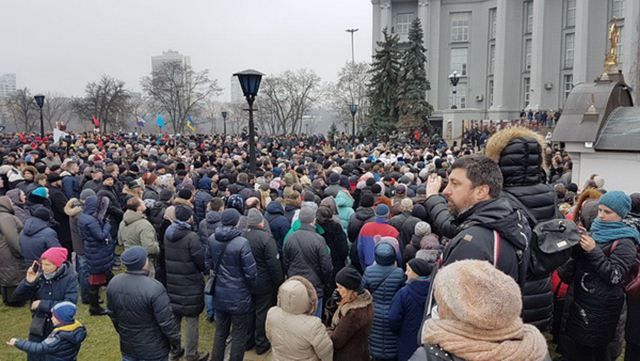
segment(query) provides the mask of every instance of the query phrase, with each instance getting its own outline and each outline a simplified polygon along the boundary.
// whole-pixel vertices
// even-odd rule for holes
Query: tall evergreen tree
[[[399,119],[398,128],[405,130],[428,129],[428,118],[433,110],[432,106],[426,101],[426,91],[430,89],[430,84],[426,76],[425,63],[426,65],[426,49],[423,44],[423,32],[420,20],[416,18],[411,25],[408,36],[409,37],[408,46],[403,54],[402,63],[402,73],[401,77],[398,97]]]
[[[369,84],[369,131],[375,134],[387,134],[394,129],[398,119],[398,99],[397,94],[400,76],[400,64],[401,56],[398,48],[399,40],[397,35],[389,35],[386,28],[383,31],[383,40],[377,43],[378,47],[375,53],[373,63],[370,72],[371,76],[371,80]]]

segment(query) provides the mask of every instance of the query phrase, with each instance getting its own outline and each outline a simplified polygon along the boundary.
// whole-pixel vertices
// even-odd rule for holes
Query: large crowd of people
[[[550,348],[563,360],[616,360],[624,350],[625,360],[640,360],[640,300],[634,292],[640,240],[640,195],[607,189],[602,175],[594,175],[580,185],[572,176],[572,161],[562,148],[527,127],[505,127],[470,143],[448,145],[441,140],[393,135],[384,139],[351,139],[345,136],[260,136],[257,140],[256,173],[250,171],[246,136],[70,133],[57,141],[26,134],[0,136],[0,285],[5,306],[30,308],[32,321],[26,339],[11,339],[7,343],[27,353],[28,360],[76,360],[83,341],[92,334],[78,318],[109,316],[119,337],[122,361],[163,360],[242,360],[247,349],[261,355],[271,352],[271,360],[468,360],[551,360]],[[553,236],[540,225],[563,223],[565,253],[544,248]],[[200,333],[202,312],[216,328],[211,351],[199,348]],[[78,301],[89,305],[89,315],[76,315]],[[553,335],[553,347],[548,346],[544,333]]]

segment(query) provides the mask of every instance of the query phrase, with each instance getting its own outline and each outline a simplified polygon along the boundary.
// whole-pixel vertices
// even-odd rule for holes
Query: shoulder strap
[[[513,205],[514,205],[525,214],[529,221],[531,226],[532,226],[538,223],[537,219],[523,203],[516,197],[512,194],[507,191],[503,191],[502,194],[504,196],[511,201]]]
[[[500,244],[501,238],[499,234],[500,233],[495,230],[493,231],[494,239],[493,262],[494,267],[497,268],[500,250]]]
[[[217,276],[221,262],[222,259],[226,251],[227,246],[234,240],[231,240],[231,241],[224,243],[223,250],[219,256],[218,257],[217,262],[215,268],[215,272],[210,276]]]
[[[613,254],[613,253],[617,247],[619,243],[619,240],[615,240],[612,245],[610,249],[609,255],[610,253],[610,255]]]

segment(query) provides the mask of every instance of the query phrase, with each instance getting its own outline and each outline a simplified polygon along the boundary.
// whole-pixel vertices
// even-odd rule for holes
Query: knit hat
[[[441,319],[454,319],[469,324],[474,328],[488,331],[506,329],[512,329],[523,324],[520,318],[522,307],[521,290],[515,281],[486,261],[472,260],[461,260],[441,268],[435,278],[434,289]]]
[[[360,206],[365,207],[371,207],[374,205],[375,199],[373,195],[369,193],[363,193],[360,199]]]
[[[431,233],[431,227],[429,223],[423,221],[419,221],[421,222],[416,223],[414,230],[415,234],[418,236],[423,236],[427,235]]]
[[[432,271],[432,267],[430,263],[424,259],[414,258],[408,262],[408,266],[413,270],[413,272],[422,277],[430,275]]]
[[[413,201],[409,198],[405,198],[401,200],[400,205],[400,210],[403,212],[411,212],[413,209]]]
[[[397,194],[404,194],[406,191],[406,186],[402,184],[401,184],[396,187],[395,192]]]
[[[299,213],[298,218],[302,224],[310,224],[315,220],[316,216],[316,210],[311,207],[305,206],[300,209]]]
[[[350,266],[346,266],[339,271],[336,275],[335,279],[337,284],[338,284],[349,290],[359,291],[361,288],[362,278],[359,272]]]
[[[173,194],[170,190],[164,189],[160,191],[159,196],[159,200],[164,202],[168,202],[170,200],[173,195]]]
[[[248,211],[247,217],[248,225],[251,226],[256,226],[260,224],[263,220],[264,219],[262,215],[259,210],[253,208]]]
[[[134,246],[124,251],[121,256],[121,263],[125,266],[127,270],[132,271],[138,271],[143,269],[147,261],[148,254],[146,250],[142,247],[138,246]]]
[[[605,206],[609,208],[618,214],[621,218],[625,218],[631,209],[631,198],[622,191],[609,191],[602,196],[599,200],[599,204]]]
[[[176,219],[180,221],[186,222],[192,217],[193,213],[193,211],[188,207],[180,205],[179,205],[175,207],[175,211]]]
[[[31,194],[38,197],[47,199],[49,195],[48,189],[44,187],[39,187],[34,190],[33,190]]]
[[[328,180],[328,182],[330,185],[334,185],[339,183],[340,179],[340,175],[337,173],[333,172],[329,175]]]
[[[378,195],[382,192],[382,188],[380,184],[377,183],[371,186],[371,190],[374,195]]]
[[[51,312],[58,320],[64,324],[68,324],[73,323],[77,309],[76,305],[73,303],[68,301],[64,301],[56,304],[51,310]]]
[[[318,222],[318,223],[323,224],[329,222],[333,217],[333,211],[327,206],[319,206],[316,212],[316,218]]]
[[[52,263],[57,267],[59,267],[67,260],[68,252],[66,248],[60,247],[52,247],[47,250],[42,254],[40,258],[48,261]]]
[[[387,217],[389,214],[389,208],[387,205],[383,204],[380,204],[376,207],[375,212],[376,216],[379,217]]]
[[[61,178],[59,174],[55,173],[51,173],[47,176],[46,180],[48,184],[50,184],[58,181],[62,179]]]
[[[178,193],[178,197],[184,199],[188,200],[191,199],[192,195],[192,192],[188,189],[181,189]]]
[[[82,190],[80,194],[80,199],[81,201],[85,201],[88,197],[92,196],[96,196],[96,194],[94,190],[89,188]]]
[[[234,208],[227,208],[222,212],[221,217],[221,221],[222,225],[229,226],[236,226],[238,223],[241,216],[241,214]]]
[[[33,216],[47,222],[49,221],[51,217],[51,213],[50,212],[47,208],[43,207],[39,207],[34,211]]]
[[[157,176],[153,173],[145,173],[142,177],[142,179],[145,185],[150,185],[154,183],[157,179]]]

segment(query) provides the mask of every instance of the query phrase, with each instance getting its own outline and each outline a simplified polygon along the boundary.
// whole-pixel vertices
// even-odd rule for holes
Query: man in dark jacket
[[[64,210],[64,208],[68,200],[68,199],[61,190],[62,184],[60,176],[55,173],[51,173],[47,177],[49,196],[51,203],[51,209],[53,213],[53,218],[56,220],[57,224],[54,228],[56,232],[61,245],[67,249],[70,255],[73,249],[69,219]]]
[[[265,231],[265,221],[262,215],[256,208],[249,210],[247,217],[248,229],[244,236],[249,242],[256,263],[257,273],[257,278],[256,287],[252,290],[253,298],[254,314],[248,336],[247,349],[250,349],[255,344],[256,353],[259,355],[266,353],[270,348],[270,344],[265,333],[265,323],[268,310],[276,304],[277,289],[283,281],[283,275],[275,241],[272,235]]]
[[[124,211],[121,203],[120,202],[119,194],[115,186],[115,178],[110,175],[105,175],[102,184],[97,193],[98,200],[102,199],[103,196],[109,199],[109,205],[107,213],[112,227],[111,234],[113,239],[117,239],[117,229],[123,218]]]
[[[265,214],[265,219],[268,223],[277,245],[279,254],[282,256],[282,251],[284,239],[286,235],[290,229],[290,221],[286,218],[283,206],[279,202],[275,201],[271,201],[267,206]]]
[[[313,208],[305,206],[301,208],[298,219],[301,224],[300,228],[291,234],[288,238],[284,248],[284,263],[288,277],[297,275],[305,278],[311,282],[316,289],[318,297],[318,304],[316,314],[320,318],[322,314],[323,294],[324,287],[328,285],[331,280],[333,268],[329,249],[326,244],[324,238],[315,232],[316,212]]]
[[[64,170],[61,174],[62,180],[62,188],[64,193],[67,198],[78,198],[81,191],[81,187],[80,182],[77,176],[79,169],[79,165],[77,160],[66,159],[60,168]]]
[[[373,194],[369,192],[361,194],[360,205],[351,217],[347,228],[347,232],[349,243],[350,243],[349,256],[351,263],[360,273],[364,272],[363,268],[361,267],[358,255],[356,242],[361,229],[367,223],[375,220],[375,212],[373,207],[375,199]]]
[[[56,233],[49,222],[51,217],[50,212],[46,207],[36,209],[34,216],[27,219],[22,230],[19,235],[20,248],[25,266],[30,266],[34,261],[39,259],[43,252],[50,248],[60,246]]]
[[[209,250],[207,260],[208,267],[216,273],[215,286],[213,298],[215,310],[216,331],[214,341],[212,361],[223,361],[227,339],[231,331],[232,340],[230,356],[230,361],[239,361],[243,359],[246,343],[246,338],[253,310],[251,293],[256,283],[257,276],[255,259],[252,254],[250,245],[246,238],[242,237],[236,226],[240,218],[240,213],[234,208],[228,208],[222,212],[221,219],[222,224],[209,239]]]
[[[208,176],[205,176],[198,181],[198,188],[195,194],[193,204],[194,202],[194,215],[196,224],[199,224],[206,216],[207,208],[209,204],[213,197],[210,191],[211,191],[212,181]]]
[[[543,166],[543,150],[546,145],[542,136],[526,128],[512,127],[503,130],[493,135],[486,145],[485,154],[499,165],[503,178],[503,191],[509,195],[508,199],[516,198],[520,204],[511,201],[513,207],[518,208],[523,206],[528,209],[523,211],[524,216],[529,212],[536,220],[529,219],[530,226],[534,227],[536,222],[542,222],[556,218],[557,213],[556,198],[553,187],[545,182],[546,178]],[[523,321],[534,325],[544,332],[549,328],[552,319],[553,307],[553,296],[551,285],[550,275],[535,276],[529,272],[523,290]]]
[[[204,270],[204,251],[197,235],[191,228],[193,212],[190,208],[183,206],[175,206],[176,221],[170,225],[165,234],[165,259],[167,278],[167,290],[171,303],[171,307],[180,330],[182,318],[185,319],[186,328],[185,337],[185,360],[190,361],[199,361],[208,359],[208,353],[203,355],[198,352],[198,342],[199,336],[198,317],[204,307],[204,282],[202,274]],[[179,354],[173,354],[175,359]]]
[[[427,189],[427,210],[437,229],[454,230],[450,233],[446,232],[440,235],[452,238],[445,248],[443,255],[444,266],[459,260],[467,259],[486,260],[518,282],[523,276],[522,252],[526,249],[531,230],[527,222],[511,205],[508,200],[499,197],[502,190],[503,178],[497,164],[484,155],[462,157],[453,164],[447,187],[443,191],[444,197],[438,194],[442,180],[439,176],[433,175],[429,178]]]
[[[146,251],[141,247],[133,247],[123,252],[121,259],[122,263],[126,268],[126,272],[118,275],[112,279],[107,288],[108,305],[109,313],[120,340],[120,349],[124,360],[166,360],[171,350],[180,348],[180,331],[173,314],[167,292],[160,282],[149,277],[146,268],[148,264]]]
[[[413,208],[413,201],[409,198],[405,198],[400,201],[399,209],[402,212],[391,218],[389,222],[399,233],[398,241],[400,242],[400,246],[402,250],[409,244],[414,233],[415,226],[420,220],[420,219],[412,215]]]

